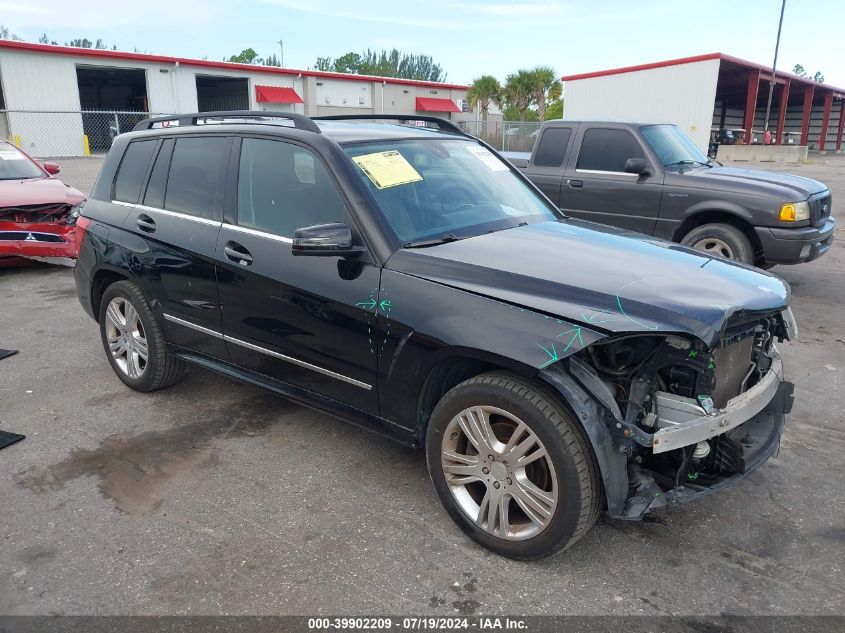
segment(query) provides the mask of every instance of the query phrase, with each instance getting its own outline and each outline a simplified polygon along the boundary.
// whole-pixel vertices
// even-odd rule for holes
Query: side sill
[[[242,369],[220,360],[211,358],[176,346],[170,346],[171,351],[179,358],[185,361],[225,375],[240,381],[266,389],[299,404],[330,415],[339,419],[388,438],[404,445],[416,448],[420,446],[413,431],[383,418],[298,387],[270,379],[260,374]]]

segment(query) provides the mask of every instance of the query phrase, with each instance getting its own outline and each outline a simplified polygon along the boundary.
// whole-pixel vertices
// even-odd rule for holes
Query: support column
[[[776,144],[781,145],[782,144],[785,125],[785,122],[788,105],[789,94],[791,83],[790,77],[785,79],[779,104],[778,118],[776,132]]]
[[[804,146],[808,145],[809,126],[812,112],[812,105],[815,86],[811,84],[805,87],[804,92],[804,98],[802,110],[802,123],[800,144]]]
[[[843,130],[845,126],[845,98],[842,98],[840,102],[840,108],[838,128],[836,145],[835,147],[836,151],[840,151],[841,149],[843,137]]]
[[[823,111],[821,132],[819,142],[819,152],[824,151],[828,129],[833,97],[833,92],[829,90],[825,93],[823,105]]]
[[[756,111],[756,106],[760,75],[760,70],[755,70],[750,73],[748,77],[748,81],[746,105],[744,119],[745,136],[744,141],[745,144],[751,144],[752,140],[752,132]]]

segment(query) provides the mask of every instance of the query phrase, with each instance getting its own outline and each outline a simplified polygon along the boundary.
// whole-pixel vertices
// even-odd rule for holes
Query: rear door
[[[640,141],[629,129],[608,124],[592,125],[582,125],[577,136],[578,151],[571,152],[561,189],[560,206],[568,215],[652,235],[659,214],[663,187],[662,172],[653,165]],[[643,158],[650,166],[650,175],[629,174],[624,171],[625,162],[631,158]]]
[[[216,285],[214,256],[222,219],[222,206],[225,194],[226,173],[233,141],[229,136],[186,136],[158,140],[147,184],[138,204],[133,205],[124,225],[123,245],[131,259],[130,265],[135,272],[144,292],[163,321],[166,337],[169,342],[212,357],[227,359],[227,353],[222,338],[220,303]],[[115,196],[118,201],[121,197],[120,170],[116,179]]]
[[[322,159],[308,147],[278,138],[247,137],[240,139],[233,168],[238,173],[235,196],[220,233],[216,256],[225,337],[232,361],[239,366],[377,415],[378,409],[376,390],[380,269],[372,264],[367,253],[355,260],[338,257],[294,256],[290,250],[295,229],[330,222],[343,222],[354,228],[343,196]]]
[[[573,135],[574,126],[568,126],[553,125],[544,129],[531,156],[528,169],[532,181],[554,203],[561,207],[561,187],[563,179],[564,163],[568,153]]]

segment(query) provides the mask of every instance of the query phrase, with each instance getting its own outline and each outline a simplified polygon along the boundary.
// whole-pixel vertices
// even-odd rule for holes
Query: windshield
[[[0,180],[11,180],[41,178],[45,177],[45,173],[24,154],[11,144],[0,142]]]
[[[709,164],[709,158],[675,125],[653,125],[640,127],[640,131],[647,142],[661,160],[664,166],[699,164]]]
[[[344,146],[344,150],[358,167],[358,171],[400,240],[406,244],[425,240],[460,239],[524,224],[557,219],[551,207],[515,175],[501,159],[476,142],[461,140],[426,140],[387,141]]]

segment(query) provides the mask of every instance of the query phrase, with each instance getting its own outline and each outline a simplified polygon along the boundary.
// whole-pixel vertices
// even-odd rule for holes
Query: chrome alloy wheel
[[[691,247],[697,250],[705,252],[711,255],[733,260],[735,257],[733,251],[729,245],[721,239],[715,238],[704,238],[694,243]]]
[[[546,528],[554,515],[558,500],[558,487],[554,467],[543,444],[535,433],[522,421],[511,413],[492,406],[476,406],[463,410],[451,420],[445,431],[441,447],[441,463],[446,482],[457,504],[469,519],[491,535],[507,540],[517,541],[534,537]]]
[[[148,356],[148,346],[143,327],[137,312],[130,302],[122,297],[115,297],[108,305],[106,313],[106,334],[110,352],[120,370],[129,377],[135,379],[142,377],[146,369]]]

